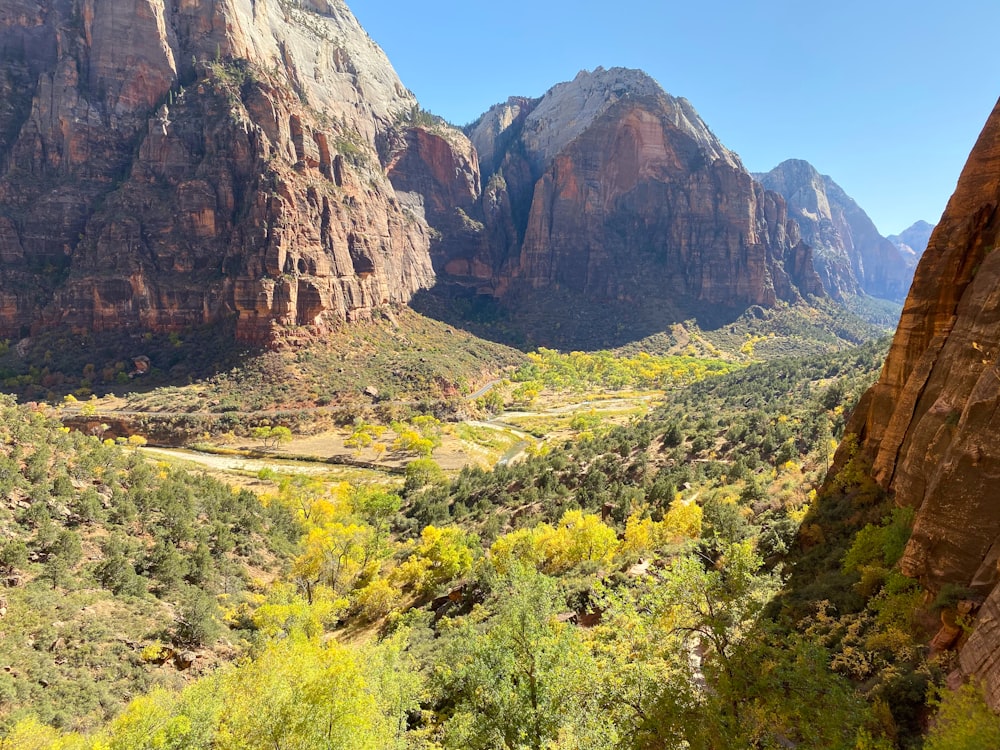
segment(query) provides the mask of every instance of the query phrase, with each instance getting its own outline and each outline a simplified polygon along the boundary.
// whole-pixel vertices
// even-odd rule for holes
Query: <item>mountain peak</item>
[[[829,176],[820,174],[808,161],[788,158],[768,173],[753,175],[764,187],[779,193],[788,201],[789,213],[800,225],[803,240],[813,248],[817,267],[826,288],[833,296],[841,298],[863,291],[875,297],[902,301],[909,286],[913,265],[893,244],[879,234],[873,222],[849,195]]]
[[[923,253],[927,246],[935,226],[923,220],[919,220],[897,235],[891,235],[887,237],[914,266],[917,260]]]
[[[711,161],[721,158],[733,166],[739,165],[739,159],[718,140],[687,100],[669,96],[657,81],[641,70],[618,67],[607,69],[599,67],[591,71],[581,70],[573,80],[555,85],[547,91],[526,119],[523,138],[531,158],[538,165],[546,163],[619,101],[627,99],[656,99],[675,126],[693,138]]]
[[[923,220],[918,220],[902,233],[901,234],[908,232],[928,232],[932,231],[935,225]]]

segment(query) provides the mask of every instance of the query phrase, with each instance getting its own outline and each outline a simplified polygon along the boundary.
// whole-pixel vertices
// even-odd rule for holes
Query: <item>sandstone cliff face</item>
[[[904,571],[936,590],[949,583],[970,588],[979,600],[986,599],[973,634],[962,653],[963,669],[986,678],[992,704],[1000,709],[1000,635],[997,618],[1000,611],[1000,508],[997,503],[997,489],[1000,484],[1000,365],[1000,253],[996,252],[1000,239],[1000,103],[986,125],[959,180],[958,186],[918,265],[894,341],[879,381],[863,398],[849,425],[873,463],[876,480],[895,495],[896,504],[917,508],[915,526],[902,563]]]
[[[914,264],[893,243],[880,235],[869,217],[829,176],[819,174],[810,163],[800,160],[787,160],[768,173],[754,175],[765,188],[779,192],[788,202],[790,214],[800,226],[803,239],[813,250],[815,264],[826,289],[834,298],[841,299],[863,292],[872,296],[902,302],[909,288]]]
[[[655,81],[639,71],[601,68],[555,87],[539,100],[514,98],[494,107],[467,130],[483,168],[481,195],[464,209],[469,219],[462,243],[441,243],[435,255],[437,269],[446,279],[499,299],[510,308],[572,305],[575,314],[601,308],[605,317],[642,308],[655,309],[675,319],[702,313],[737,314],[752,304],[771,305],[807,294],[824,294],[808,249],[802,242],[780,196],[756,184],[735,155],[717,140],[688,102],[666,95]],[[397,189],[410,189],[414,181],[394,178]],[[429,223],[439,229],[444,223],[428,214]]]
[[[794,299],[797,294],[784,262],[802,250],[789,241],[787,215],[780,198],[761,189],[726,150],[704,149],[698,139],[676,125],[657,99],[628,98],[607,109],[587,130],[558,151],[536,184],[514,281],[534,289],[561,288],[594,299],[640,299],[648,293],[660,298],[678,295],[714,305],[774,305],[778,299]]]
[[[267,340],[274,325],[323,326],[369,314],[379,304],[403,301],[433,281],[426,224],[399,203],[377,156],[376,141],[415,102],[341,0],[181,0],[12,0],[0,10],[0,58],[13,61],[0,70],[0,336],[23,336],[31,326],[65,323],[88,331],[127,327],[178,329],[236,315],[238,336],[247,341]]]

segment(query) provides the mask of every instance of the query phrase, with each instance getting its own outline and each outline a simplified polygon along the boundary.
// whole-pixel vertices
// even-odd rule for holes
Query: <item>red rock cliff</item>
[[[825,292],[781,196],[763,189],[715,137],[687,101],[667,96],[656,82],[639,71],[601,68],[554,87],[539,100],[515,98],[493,108],[467,130],[486,171],[477,211],[469,211],[479,234],[460,245],[444,246],[438,267],[444,278],[498,298],[516,315],[533,314],[540,319],[536,329],[548,333],[577,319],[580,337],[565,327],[558,345],[608,344],[579,338],[608,320],[629,335],[645,335],[689,316],[737,316],[750,305],[770,305]]]
[[[973,150],[954,193],[918,265],[895,338],[879,381],[864,397],[849,425],[872,461],[876,480],[894,495],[897,504],[917,508],[914,530],[902,562],[904,571],[935,591],[947,583],[969,588],[979,601],[985,599],[972,636],[962,652],[962,668],[985,678],[994,707],[1000,707],[1000,565],[1000,365],[1000,210],[1000,107],[998,103]]]
[[[0,336],[19,336],[32,327],[62,323],[90,331],[126,327],[177,329],[235,315],[240,339],[266,341],[275,326],[323,326],[368,315],[377,305],[403,301],[433,280],[426,223],[400,205],[379,161],[375,140],[416,103],[341,0],[181,0],[9,0],[0,15],[0,229]]]

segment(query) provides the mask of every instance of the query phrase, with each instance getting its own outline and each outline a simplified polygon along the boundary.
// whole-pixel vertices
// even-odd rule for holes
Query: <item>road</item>
[[[468,396],[468,400],[473,401],[487,393],[502,382],[501,380],[494,380],[489,382],[473,393]]]

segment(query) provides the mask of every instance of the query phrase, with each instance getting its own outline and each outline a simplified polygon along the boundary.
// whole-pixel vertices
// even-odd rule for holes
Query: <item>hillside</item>
[[[911,253],[904,253],[890,240],[880,235],[874,224],[861,207],[829,176],[819,174],[811,164],[801,160],[787,160],[767,173],[753,175],[765,187],[779,193],[788,201],[790,214],[798,223],[803,239],[812,249],[816,266],[826,290],[837,299],[844,300],[860,293],[901,303],[909,287],[915,262]]]
[[[424,110],[342,0],[5,0],[0,5],[0,572],[0,750],[769,750],[981,750],[1000,747],[1000,597],[997,414],[1000,206],[1000,102],[988,121],[938,227],[917,223],[892,243],[837,184],[800,160],[752,176],[690,104],[638,69],[595,67],[534,97],[509,97],[462,130]]]
[[[625,598],[608,610],[613,597],[638,595],[640,579],[615,573],[637,564],[667,573],[670,561],[682,559],[691,537],[723,560],[740,540],[760,537],[759,555],[784,555],[811,497],[803,489],[825,469],[831,439],[844,420],[843,402],[870,380],[880,354],[872,348],[756,366],[677,388],[657,412],[631,425],[610,429],[582,413],[576,441],[551,445],[534,457],[496,471],[465,470],[449,481],[431,461],[414,461],[401,488],[353,489],[303,480],[280,481],[261,502],[248,490],[233,491],[179,469],[148,463],[136,453],[61,428],[25,407],[7,406],[8,460],[25,462],[11,476],[14,497],[31,497],[30,512],[11,505],[12,535],[3,550],[17,585],[8,591],[4,628],[23,637],[5,639],[9,662],[34,665],[7,675],[13,699],[1,720],[19,736],[45,736],[46,729],[19,718],[29,714],[67,730],[89,730],[118,711],[124,694],[161,685],[176,692],[187,674],[207,675],[178,693],[155,692],[133,704],[100,735],[124,741],[131,719],[152,711],[191,719],[176,725],[186,747],[202,746],[196,732],[218,737],[217,703],[253,679],[259,700],[277,708],[276,679],[298,694],[328,669],[346,670],[358,688],[338,699],[364,719],[343,731],[347,742],[372,743],[394,711],[414,706],[424,670],[458,653],[473,668],[477,648],[489,648],[510,606],[528,606],[541,637],[553,639],[554,652],[602,662],[601,681],[632,680],[627,662],[611,662],[615,617],[634,617]],[[436,733],[435,722],[447,722],[449,736],[467,738],[463,682],[443,682],[441,698],[420,700],[438,719],[410,727],[409,740]],[[389,614],[386,625],[409,623],[381,645],[322,647],[313,638],[333,627],[341,639]],[[585,615],[606,598],[607,623],[592,641],[588,630],[552,628],[545,612]],[[226,709],[225,730],[246,737],[274,714],[235,714]],[[283,722],[285,736],[310,736],[320,728],[305,713],[294,726]],[[370,703],[374,684],[393,685],[403,704]],[[537,574],[502,568],[504,554],[535,563]],[[678,657],[649,652],[650,679]],[[248,648],[255,658],[234,670],[214,670]],[[641,728],[641,735],[666,737],[679,730],[674,724]],[[193,620],[185,602],[197,593],[199,632],[184,630]],[[627,712],[614,719],[614,733],[627,732],[638,717]],[[402,664],[422,665],[409,685],[403,683]],[[110,658],[129,666],[105,677],[102,665]],[[526,369],[517,379],[548,378],[544,369]],[[601,698],[597,691],[579,695],[580,709]],[[198,720],[189,712],[194,705],[215,706]],[[469,605],[485,598],[483,610],[468,620]],[[93,625],[89,613],[99,614],[114,629]],[[458,590],[443,608],[434,595]],[[578,533],[596,534],[586,552]],[[474,624],[492,612],[486,632]],[[430,633],[444,640],[428,650]],[[285,683],[290,668],[302,676]],[[549,603],[535,609],[541,591]]]
[[[6,396],[2,403],[0,538],[0,567],[3,577],[0,661],[6,666],[0,678],[0,725],[9,726],[24,714],[65,729],[93,729],[115,715],[134,695],[159,687],[177,689],[194,674],[206,674],[236,654],[235,633],[222,637],[220,601],[240,601],[259,580],[270,580],[299,540],[298,523],[289,509],[277,504],[265,507],[258,496],[200,476],[147,461],[132,444],[67,430],[43,408],[18,407]]]

